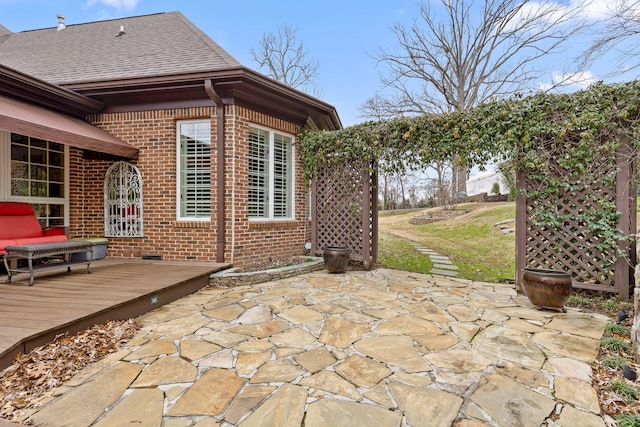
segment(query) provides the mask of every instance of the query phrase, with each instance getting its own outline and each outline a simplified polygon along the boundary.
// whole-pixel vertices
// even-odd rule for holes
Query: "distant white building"
[[[499,192],[502,194],[508,194],[509,190],[507,182],[498,168],[493,169],[481,172],[469,178],[466,182],[467,195],[471,196],[483,193],[492,194],[492,190],[495,183],[497,182],[499,186]]]

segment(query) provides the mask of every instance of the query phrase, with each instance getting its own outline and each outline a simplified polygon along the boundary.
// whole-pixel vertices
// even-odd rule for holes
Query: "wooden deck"
[[[28,286],[29,274],[18,274],[14,276],[11,284],[4,284],[4,270],[0,270],[0,370],[9,366],[18,353],[26,352],[53,339],[56,335],[67,332],[74,333],[105,321],[132,318],[198,290],[208,284],[210,274],[231,266],[226,264],[145,260],[115,259],[111,258],[92,262],[92,274],[87,274],[86,266],[75,266],[69,274],[65,269],[36,273],[34,286]]]

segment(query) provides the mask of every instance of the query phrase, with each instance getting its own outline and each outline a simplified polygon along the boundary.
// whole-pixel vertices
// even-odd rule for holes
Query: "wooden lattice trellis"
[[[312,253],[321,257],[324,248],[328,246],[345,246],[351,250],[351,260],[362,263],[365,268],[371,268],[377,260],[377,242],[378,238],[377,221],[377,174],[373,172],[376,168],[359,168],[349,163],[344,163],[334,169],[327,169],[313,179],[312,190]]]
[[[617,292],[621,299],[628,299],[632,280],[631,267],[636,261],[635,245],[626,240],[620,241],[617,248],[602,249],[595,246],[602,241],[600,236],[590,231],[589,224],[577,220],[573,221],[568,218],[580,216],[580,212],[601,209],[601,203],[614,203],[619,214],[618,227],[624,236],[634,236],[636,232],[636,202],[635,165],[629,144],[625,143],[614,153],[609,156],[601,156],[598,160],[598,164],[591,165],[593,170],[607,170],[612,167],[617,169],[615,185],[607,186],[600,181],[586,182],[582,190],[560,191],[554,199],[534,200],[528,199],[525,194],[534,192],[538,183],[521,170],[517,176],[519,194],[516,213],[516,271],[520,272],[524,268],[551,268],[568,272],[573,276],[573,287],[612,292]],[[567,218],[561,227],[553,227],[537,224],[535,220],[536,212],[554,211]],[[553,164],[553,169],[562,171],[561,167],[556,164],[554,159],[549,159]],[[516,278],[519,284],[521,279],[518,274]],[[627,259],[620,254],[627,254]]]

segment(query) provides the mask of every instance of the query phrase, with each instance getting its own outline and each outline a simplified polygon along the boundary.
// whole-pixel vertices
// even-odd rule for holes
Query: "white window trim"
[[[209,222],[211,222],[211,212],[209,217],[185,217],[181,216],[181,208],[180,204],[181,196],[181,164],[180,135],[179,128],[181,124],[211,122],[209,119],[194,119],[190,120],[178,120],[175,125],[176,133],[176,186],[176,201],[175,199],[176,217],[177,221]],[[213,146],[211,145],[211,151],[213,151]],[[213,144],[212,140],[210,144]]]
[[[0,201],[8,201],[10,194],[11,162],[10,133],[5,131],[0,131]]]
[[[26,202],[32,204],[46,204],[55,203],[63,206],[64,214],[64,226],[69,227],[70,223],[70,209],[69,205],[70,191],[70,162],[69,145],[61,143],[64,149],[64,193],[62,198],[53,198],[25,196],[11,196],[11,132],[0,130],[0,201]]]
[[[296,206],[295,202],[296,184],[296,163],[295,136],[289,133],[259,125],[253,124],[249,124],[248,131],[252,128],[268,132],[269,138],[269,213],[267,218],[249,217],[249,222],[279,222],[294,221],[296,217]],[[272,181],[274,173],[274,152],[273,148],[274,142],[274,135],[275,133],[291,138],[291,153],[292,157],[291,164],[292,193],[291,198],[291,217],[273,217],[274,206],[272,202],[274,199],[274,186]]]

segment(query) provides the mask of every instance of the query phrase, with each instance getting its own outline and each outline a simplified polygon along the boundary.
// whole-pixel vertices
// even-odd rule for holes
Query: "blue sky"
[[[60,0],[0,0],[0,23],[13,32],[57,26],[56,14],[65,15],[67,25],[121,17],[169,11],[180,11],[245,66],[256,69],[250,54],[250,47],[256,48],[263,33],[275,31],[286,24],[296,27],[298,39],[304,43],[310,59],[314,59],[320,62],[319,77],[323,100],[335,106],[345,127],[362,121],[357,109],[381,87],[373,54],[378,47],[393,48],[396,40],[390,29],[396,23],[410,25],[418,10],[418,0],[325,0],[319,1],[297,0]],[[543,86],[562,73],[557,58],[548,62],[548,73],[545,67],[546,79],[538,84]],[[593,3],[592,11],[599,11],[611,0],[589,0]],[[586,74],[588,83],[598,78],[597,72]],[[558,0],[567,3],[579,0]]]
[[[375,62],[370,55],[379,45],[392,45],[393,37],[389,29],[395,22],[408,19],[407,10],[415,10],[416,2],[412,0],[326,0],[320,1],[278,0],[92,0],[0,0],[0,23],[13,32],[57,26],[56,14],[64,14],[67,25],[120,17],[170,11],[180,11],[241,63],[249,68],[258,69],[250,54],[250,47],[257,48],[262,35],[286,24],[298,28],[297,36],[304,43],[309,57],[319,61],[320,86],[323,100],[335,106],[345,126],[363,121],[358,116],[358,107],[375,94],[379,81]]]

